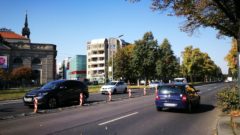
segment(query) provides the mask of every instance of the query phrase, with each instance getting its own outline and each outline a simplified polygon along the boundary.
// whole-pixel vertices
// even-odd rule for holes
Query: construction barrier
[[[157,96],[158,87],[156,85],[155,89],[155,93]]]
[[[143,95],[146,96],[146,88],[144,88],[143,91]]]
[[[132,96],[132,94],[131,89],[128,89],[128,95],[130,99]]]
[[[38,101],[37,97],[34,97],[34,113],[37,113],[38,105]]]
[[[108,96],[109,94],[108,98],[109,96],[108,101],[110,101],[112,100],[112,96],[110,95],[112,95],[111,91],[108,91]]]
[[[83,104],[83,93],[80,93],[80,100],[79,105],[82,106]]]

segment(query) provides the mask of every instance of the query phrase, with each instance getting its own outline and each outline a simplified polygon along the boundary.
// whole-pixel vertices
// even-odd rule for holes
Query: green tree
[[[151,76],[154,76],[155,72],[155,67],[157,50],[158,46],[157,45],[157,41],[155,40],[153,35],[152,32],[146,32],[143,37],[142,39],[135,41],[135,45],[133,53],[133,59],[132,64],[137,77],[140,78],[144,78],[146,82]]]
[[[163,42],[160,46],[160,56],[158,60],[157,59],[156,68],[156,74],[160,77],[165,81],[171,80],[173,78],[177,76],[178,76],[180,67],[180,65],[177,60],[177,59],[174,55],[173,50],[172,52],[171,46],[168,40],[166,39],[165,38]]]
[[[238,40],[238,45],[239,47],[240,33],[240,1],[236,0],[177,0],[179,1],[173,0],[152,0],[152,3],[151,8],[155,11],[164,11],[169,12],[170,15],[181,16],[182,16],[186,17],[186,21],[185,24],[180,28],[184,31],[192,33],[195,30],[201,27],[213,27],[213,28],[218,30],[219,32],[218,36],[219,35],[223,35],[233,37]],[[128,0],[134,2],[139,1],[141,0]]]
[[[225,58],[225,59],[228,63],[229,71],[229,75],[231,76],[232,74],[235,79],[237,76],[237,58],[236,60],[237,54],[237,43],[236,39],[233,39],[232,42],[232,46],[229,52]]]
[[[136,77],[135,76],[132,64],[132,60],[133,54],[132,54],[134,46],[135,45],[129,45],[121,49],[119,49],[114,58],[114,78],[118,78],[119,79],[121,78],[125,80],[126,81],[130,81],[130,82],[134,80],[135,80]]]
[[[189,76],[190,77],[190,81],[192,82],[194,81],[193,78],[194,76],[195,78],[200,74],[201,74],[202,71],[201,70],[203,66],[203,58],[201,57],[201,53],[199,48],[194,49],[192,46],[187,46],[189,47],[186,47],[182,54],[183,54],[183,60],[182,67],[185,72],[184,73],[185,76]]]
[[[199,48],[194,48],[191,46],[189,46],[185,48],[186,49],[182,52],[183,60],[182,67],[182,71],[183,75],[190,78],[191,82],[196,81],[211,81],[212,79],[216,79],[221,77],[222,75],[221,69],[213,62],[207,53],[205,53],[201,52]]]

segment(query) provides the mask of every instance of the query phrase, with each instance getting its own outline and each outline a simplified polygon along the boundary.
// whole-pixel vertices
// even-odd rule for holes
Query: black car
[[[57,81],[52,81],[48,83],[37,89],[35,89],[25,94],[24,98],[23,96],[23,101],[25,105],[32,106],[34,105],[34,98],[35,96],[38,100],[38,105],[43,106],[45,106],[49,108],[56,108],[56,107],[72,101],[76,101],[79,102],[80,94],[81,93],[83,93],[84,101],[89,97],[89,94],[87,85],[82,82],[75,80],[55,80]]]

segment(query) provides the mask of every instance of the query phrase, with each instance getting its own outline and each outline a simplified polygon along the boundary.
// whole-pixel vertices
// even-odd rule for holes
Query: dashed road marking
[[[111,123],[124,118],[130,117],[130,116],[138,114],[138,112],[135,112],[133,113],[119,117],[105,122],[98,124],[100,126],[105,125],[109,123]]]

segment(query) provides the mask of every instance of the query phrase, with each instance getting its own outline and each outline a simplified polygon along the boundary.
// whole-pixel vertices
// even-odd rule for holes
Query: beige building
[[[114,66],[113,68],[112,66],[112,61],[114,61],[112,58],[117,51],[118,49],[123,47],[128,44],[125,41],[118,38],[112,38],[106,39],[108,38],[104,38],[102,39],[97,39],[87,42],[87,79],[89,79],[91,81],[97,81],[100,83],[104,83],[108,80],[114,80],[113,75]]]
[[[1,58],[0,68],[2,68],[7,71],[10,71],[15,68],[19,67],[24,66],[32,68],[32,70],[34,74],[34,81],[38,84],[42,84],[50,81],[55,79],[56,75],[56,56],[57,54],[56,45],[50,44],[35,43],[31,43],[30,38],[30,29],[28,28],[27,15],[26,15],[24,27],[22,30],[22,35],[20,35],[8,29],[4,28],[0,29],[0,60]]]

